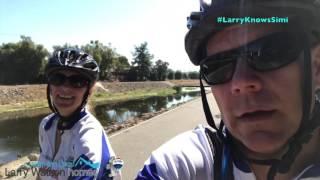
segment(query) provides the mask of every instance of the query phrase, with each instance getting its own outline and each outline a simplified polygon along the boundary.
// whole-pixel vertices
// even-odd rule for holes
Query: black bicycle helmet
[[[65,48],[67,49],[62,49],[54,51],[52,57],[50,58],[45,70],[47,76],[49,76],[51,73],[61,69],[68,69],[76,71],[84,75],[92,81],[94,81],[98,80],[99,68],[98,64],[97,63],[93,58],[92,56],[88,54],[81,50],[77,49],[69,48]]]
[[[320,106],[319,99],[313,97],[314,93],[312,89],[311,60],[311,50],[310,46],[320,42],[320,0],[212,0],[209,2],[204,2],[204,0],[200,0],[200,11],[191,13],[188,19],[187,27],[190,29],[185,38],[185,49],[192,63],[199,66],[200,61],[206,57],[206,46],[208,39],[224,29],[235,24],[225,23],[225,24],[216,22],[218,17],[272,17],[276,16],[289,18],[289,23],[281,26],[287,26],[288,30],[306,33],[306,42],[308,42],[305,48],[303,65],[301,66],[303,82],[301,84],[303,104],[302,107],[302,118],[300,126],[297,132],[289,140],[286,153],[279,159],[250,159],[246,156],[247,161],[263,165],[271,165],[267,179],[270,180],[274,178],[277,172],[286,173],[301,150],[303,144],[308,142],[312,136],[313,131],[320,126],[319,115],[320,117]],[[216,126],[210,111],[203,85],[201,79],[202,75],[200,70],[200,81],[202,101],[204,110],[208,124],[217,130],[217,134],[222,142],[230,143],[230,138],[226,138],[222,130],[224,125],[222,120],[219,127]],[[313,109],[310,108],[313,101],[314,103]],[[246,155],[240,154],[241,158]],[[220,162],[215,162],[216,166]],[[215,174],[220,173],[215,171]]]

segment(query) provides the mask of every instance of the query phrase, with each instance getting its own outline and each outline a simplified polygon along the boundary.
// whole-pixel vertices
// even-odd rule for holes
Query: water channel
[[[94,111],[95,111],[96,116],[100,121],[102,125],[107,126],[114,123],[120,123],[124,122],[128,119],[140,116],[145,113],[154,112],[158,111],[164,108],[165,109],[171,108],[180,104],[191,100],[199,96],[200,94],[199,90],[187,91],[182,90],[182,92],[178,94],[165,97],[152,97],[144,99],[128,101],[115,104],[111,105],[104,105],[96,107]],[[0,164],[16,159],[18,155],[24,155],[28,154],[32,152],[39,152],[38,137],[38,127],[41,120],[46,115],[42,115],[42,116],[30,118],[22,118],[7,120],[0,123]]]

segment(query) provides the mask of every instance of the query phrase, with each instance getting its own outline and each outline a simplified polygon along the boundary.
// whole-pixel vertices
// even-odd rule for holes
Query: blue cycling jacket
[[[137,180],[209,180],[214,180],[214,163],[212,150],[205,132],[205,126],[200,125],[193,130],[181,134],[175,137],[154,151],[136,177]],[[243,161],[236,160],[232,162],[234,179],[237,180],[255,180],[256,178],[248,165]],[[313,164],[306,168],[294,178],[294,180],[303,179],[320,179],[320,164]],[[228,157],[223,156],[224,159]]]
[[[72,179],[113,179],[109,176],[111,172],[110,163],[110,159],[115,156],[108,139],[102,126],[98,120],[93,115],[84,109],[80,114],[79,118],[73,126],[69,129],[64,130],[61,136],[61,142],[58,150],[55,156],[54,155],[56,134],[59,117],[57,114],[51,114],[44,118],[41,123],[39,129],[39,140],[41,151],[38,166],[46,169],[45,173],[40,173],[41,179],[54,179],[58,178],[59,180]]]

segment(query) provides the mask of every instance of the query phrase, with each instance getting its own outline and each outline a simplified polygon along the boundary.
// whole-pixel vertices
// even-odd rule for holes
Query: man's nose
[[[257,92],[261,90],[262,86],[262,82],[259,76],[258,75],[259,72],[256,71],[249,66],[245,58],[239,58],[236,65],[234,74],[233,75],[231,82],[231,93],[235,95],[251,93]]]

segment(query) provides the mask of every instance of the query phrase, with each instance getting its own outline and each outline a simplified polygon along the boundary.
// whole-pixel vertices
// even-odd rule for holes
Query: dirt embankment
[[[46,99],[46,85],[42,84],[43,85],[27,85],[5,86],[0,86],[0,105],[13,104],[42,100]],[[143,82],[101,82],[101,85],[111,93],[116,92],[123,92],[132,91],[140,89],[153,88],[165,88],[175,86],[175,85],[180,86],[195,86],[199,85],[198,80],[179,80],[175,81],[169,81],[153,82],[149,81]],[[99,91],[99,88],[96,89]]]

